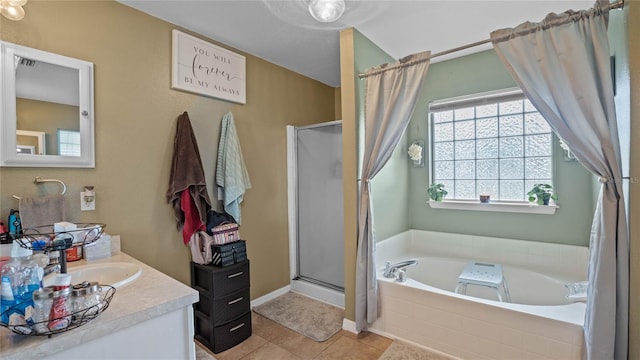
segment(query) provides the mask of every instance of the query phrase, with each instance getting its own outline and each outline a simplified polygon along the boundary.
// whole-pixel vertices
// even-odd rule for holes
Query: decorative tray
[[[75,296],[69,296],[70,290],[54,288],[52,295],[47,295],[52,298],[51,310],[46,310],[47,306],[38,307],[34,305],[32,300],[28,298],[19,299],[17,304],[5,309],[4,305],[0,317],[0,325],[9,329],[15,333],[23,335],[49,336],[76,328],[85,324],[98,316],[107,309],[115,293],[115,286],[91,283],[94,296],[91,305],[75,306],[74,302],[78,300]],[[80,224],[66,223],[65,226],[69,228],[62,231],[53,231],[57,227],[53,225],[47,225],[23,229],[21,233],[15,236],[14,241],[22,247],[30,250],[46,252],[59,251],[60,263],[60,274],[66,273],[66,249],[86,245],[94,242],[100,238],[104,232],[105,224],[95,223],[86,223]],[[90,283],[85,282],[72,286],[73,290],[81,289]],[[40,318],[44,318],[44,321],[35,321]],[[40,309],[45,309],[39,314]]]
[[[47,225],[23,229],[21,234],[17,235],[15,239],[22,247],[36,251],[47,251],[63,250],[88,244],[94,242],[100,238],[104,232],[105,224],[97,223],[80,223],[74,224],[76,229],[61,231],[54,231],[54,225]]]
[[[14,318],[13,324],[0,321],[0,325],[9,329],[13,332],[21,335],[42,336],[49,336],[74,329],[83,325],[94,319],[107,309],[116,291],[114,287],[107,285],[99,284],[99,300],[97,304],[89,307],[74,311],[69,311],[64,315],[59,317],[51,318],[45,321],[27,323],[23,317]],[[17,307],[24,304],[18,304],[2,313],[3,318],[9,313]],[[71,302],[73,297],[69,297],[64,300]],[[56,322],[58,325],[53,327]]]

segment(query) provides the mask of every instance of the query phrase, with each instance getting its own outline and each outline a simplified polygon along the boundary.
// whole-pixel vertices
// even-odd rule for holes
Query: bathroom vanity
[[[116,288],[116,292],[107,309],[97,318],[78,328],[62,333],[56,334],[49,338],[45,336],[27,336],[16,334],[4,327],[0,327],[0,358],[5,360],[14,359],[90,359],[94,358],[109,359],[157,359],[161,358],[182,359],[195,359],[194,324],[192,304],[198,302],[198,291],[123,253],[119,253],[109,258],[88,262],[81,260],[69,264],[69,270],[76,266],[115,263],[134,263],[140,265],[142,272],[135,280]]]

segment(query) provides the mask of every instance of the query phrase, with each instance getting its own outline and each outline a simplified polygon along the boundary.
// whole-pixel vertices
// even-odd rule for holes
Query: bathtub
[[[369,327],[372,331],[465,359],[582,359],[583,327],[586,304],[578,299],[567,299],[566,283],[585,281],[587,274],[588,248],[584,247],[456,234],[411,230],[376,243],[376,263],[379,269],[378,276],[380,318]],[[511,303],[499,301],[495,290],[475,285],[468,285],[466,295],[454,293],[458,276],[470,261],[500,264],[511,295]],[[396,262],[409,259],[418,260],[417,265],[406,268],[407,280],[401,283],[382,276],[385,261]]]

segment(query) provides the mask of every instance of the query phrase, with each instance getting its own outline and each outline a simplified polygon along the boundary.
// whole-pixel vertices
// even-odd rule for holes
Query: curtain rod
[[[380,74],[392,69],[400,67],[405,67],[414,65],[423,62],[427,61],[433,58],[449,54],[463,50],[481,45],[492,42],[497,39],[487,39],[471,43],[454,48],[435,53],[431,55],[421,59],[395,65],[380,69],[370,71],[368,72],[358,74],[359,79],[363,79],[367,77]],[[624,6],[625,0],[619,0],[610,4],[604,9],[611,10],[621,8]],[[501,41],[498,38],[497,41]]]

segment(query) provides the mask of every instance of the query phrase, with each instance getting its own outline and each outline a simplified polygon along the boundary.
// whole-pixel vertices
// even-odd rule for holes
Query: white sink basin
[[[74,267],[69,267],[67,273],[71,274],[71,284],[77,284],[84,281],[95,282],[106,285],[110,285],[116,288],[123,286],[137,279],[142,274],[142,269],[139,264],[122,262],[113,262],[111,263],[91,264]],[[53,285],[55,278],[55,273],[44,279],[44,286]]]

